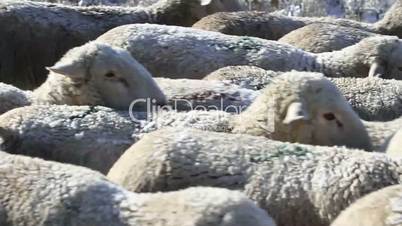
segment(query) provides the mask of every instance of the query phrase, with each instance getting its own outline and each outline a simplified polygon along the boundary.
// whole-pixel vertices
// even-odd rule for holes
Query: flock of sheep
[[[345,19],[284,16],[278,13],[248,11],[246,6],[229,1],[215,0],[160,0],[147,6],[126,7],[112,6],[78,6],[21,0],[0,0],[0,226],[7,226],[93,226],[374,226],[402,226],[402,159],[402,83],[402,29],[402,0],[397,0],[380,21],[372,24]]]

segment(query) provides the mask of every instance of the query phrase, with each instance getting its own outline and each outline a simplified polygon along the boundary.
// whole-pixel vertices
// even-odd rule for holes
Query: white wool
[[[197,187],[166,193],[142,194],[132,193],[117,185],[110,182],[102,175],[93,171],[80,167],[52,162],[0,152],[0,173],[2,180],[0,187],[0,201],[2,205],[0,221],[1,225],[21,225],[34,226],[45,223],[49,225],[66,225],[84,226],[88,225],[111,226],[164,225],[168,226],[187,225],[195,225],[206,226],[210,225],[233,226],[275,226],[274,222],[267,213],[259,208],[244,195],[239,192],[219,188]],[[78,211],[72,211],[71,207]]]
[[[332,226],[357,225],[374,226],[381,226],[400,225],[402,221],[402,216],[401,212],[402,208],[402,189],[401,185],[393,185],[370,193],[354,202],[339,215],[331,225]]]
[[[400,98],[402,94],[402,81],[392,79],[370,78],[355,78],[345,77],[343,78],[329,78],[338,88],[348,101],[349,103],[362,119],[370,121],[389,121],[398,118],[402,116],[402,99]],[[284,73],[282,72],[270,71],[255,67],[245,66],[239,66],[233,67],[229,66],[218,70],[205,77],[206,80],[224,81],[227,83],[235,84],[245,88],[256,90],[260,90],[271,83],[272,79]]]
[[[321,72],[330,77],[367,77],[374,64],[378,66],[375,75],[398,79],[402,79],[402,64],[400,59],[402,55],[402,43],[397,37],[389,36],[369,37],[354,45],[338,51],[329,53],[313,54],[283,43],[245,36],[234,36],[191,28],[150,24],[132,24],[118,27],[111,30],[99,37],[97,41],[121,47],[129,51],[133,56],[147,67],[154,76],[159,77],[199,79],[220,68],[233,65],[248,65],[276,71],[289,71],[293,70]]]
[[[166,191],[200,185],[216,186],[244,191],[247,195],[273,216],[278,226],[295,225],[304,226],[308,225],[323,226],[327,225],[345,208],[352,202],[369,192],[374,191],[392,184],[398,184],[401,180],[401,162],[393,160],[382,153],[372,153],[341,147],[324,147],[285,143],[243,134],[232,134],[203,131],[187,128],[167,128],[148,134],[126,151],[109,172],[107,177],[116,183],[123,184],[128,190],[137,192]]]
[[[296,72],[292,72],[280,78],[274,79],[276,86],[267,87],[250,107],[239,115],[220,111],[199,111],[195,110],[186,112],[162,111],[153,112],[153,117],[147,118],[146,112],[136,111],[131,111],[131,115],[126,111],[118,111],[102,107],[86,106],[31,106],[14,110],[0,116],[0,127],[11,130],[18,137],[16,144],[19,148],[10,152],[21,154],[30,154],[59,161],[81,165],[104,172],[108,171],[111,166],[130,145],[138,141],[142,135],[164,127],[195,128],[204,130],[228,133],[232,132],[263,136],[284,141],[307,143],[326,146],[343,145],[370,150],[370,141],[362,122],[350,108],[333,85],[321,75]],[[293,107],[293,102],[305,103],[303,108],[307,113],[303,119],[298,117]],[[322,95],[311,95],[311,89],[322,89]],[[263,118],[265,109],[274,109],[269,117]],[[323,116],[330,113],[334,115],[327,119]],[[288,123],[282,122],[287,117]],[[288,94],[288,98],[280,99]]]
[[[33,94],[29,91],[23,91],[11,85],[0,83],[0,115],[10,110],[15,108],[24,106],[32,104],[31,103],[31,96]]]

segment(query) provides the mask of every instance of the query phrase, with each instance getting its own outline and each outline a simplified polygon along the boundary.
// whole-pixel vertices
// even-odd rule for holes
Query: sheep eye
[[[105,74],[105,77],[110,78],[116,77],[114,76],[116,75],[112,72],[107,72],[109,73]]]
[[[332,113],[327,113],[323,114],[323,116],[326,120],[331,121],[336,119],[335,115]]]

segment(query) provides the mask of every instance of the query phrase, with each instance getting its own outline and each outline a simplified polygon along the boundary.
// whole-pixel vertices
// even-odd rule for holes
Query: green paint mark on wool
[[[230,50],[235,52],[238,51],[243,50],[256,52],[260,51],[261,48],[263,48],[263,46],[260,42],[256,42],[255,40],[250,37],[246,37],[248,36],[240,38],[236,43],[226,44],[228,45],[216,44],[211,44],[214,46],[218,49],[225,50]]]
[[[289,145],[282,145],[278,146],[275,150],[263,152],[258,154],[258,156],[250,156],[250,162],[258,163],[261,162],[270,162],[275,159],[280,159],[286,157],[302,157],[307,155],[307,154],[311,152],[306,148],[304,148],[300,146],[291,145],[287,144]]]
[[[263,47],[259,42],[257,42],[251,38],[249,37],[243,37],[235,44],[237,45],[229,45],[229,49],[235,50],[240,48],[241,49],[245,50],[258,51]]]

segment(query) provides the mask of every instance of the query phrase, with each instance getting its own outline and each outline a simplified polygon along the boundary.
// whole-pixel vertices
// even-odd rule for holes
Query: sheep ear
[[[212,1],[213,0],[201,0],[200,4],[203,6],[209,5]]]
[[[294,102],[288,106],[286,116],[284,120],[283,121],[284,124],[290,124],[293,122],[303,120],[308,120],[309,118],[308,112],[306,111],[305,106],[303,103],[299,102]]]
[[[379,78],[383,77],[385,72],[384,67],[384,66],[380,64],[380,63],[376,61],[377,62],[374,62],[371,66],[369,71],[369,75],[367,76],[372,77],[379,77]]]
[[[46,67],[47,70],[51,72],[63,75],[69,77],[73,79],[76,78],[80,78],[82,75],[82,69],[75,63],[68,63],[64,64],[57,64],[51,67]]]

